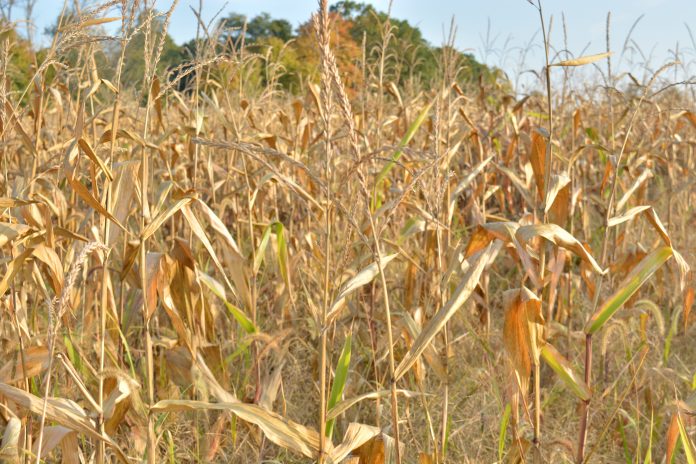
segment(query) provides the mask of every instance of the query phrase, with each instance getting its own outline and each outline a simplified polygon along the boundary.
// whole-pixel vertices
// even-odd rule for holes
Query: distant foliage
[[[7,74],[10,79],[11,86],[11,90],[18,91],[23,91],[29,83],[32,73],[33,63],[33,54],[30,47],[29,42],[19,35],[11,24],[4,21],[0,23],[0,41],[7,43],[7,49],[11,50],[7,62],[2,64],[6,67]]]
[[[404,20],[393,18],[363,2],[340,1],[331,7],[331,44],[336,53],[339,68],[347,90],[352,97],[363,81],[361,62],[363,55],[367,66],[376,66],[384,56],[384,75],[387,81],[414,89],[430,87],[438,75],[443,48],[430,45],[419,28]],[[319,55],[310,18],[296,28],[287,20],[274,18],[267,12],[250,18],[233,11],[219,21],[217,32],[207,31],[217,43],[213,54],[225,54],[238,58],[242,52],[258,56],[249,66],[248,83],[255,83],[260,88],[273,85],[296,94],[302,93],[307,82],[316,82],[319,69]],[[158,46],[164,19],[157,11],[142,10],[138,15],[132,37],[126,48],[122,82],[133,89],[144,80],[145,68],[146,28],[142,27],[148,17],[154,16],[149,29],[149,47]],[[157,69],[158,74],[170,73],[175,80],[180,73],[173,70],[187,66],[187,62],[204,61],[205,50],[199,49],[194,38],[182,45],[177,45],[167,31],[164,37],[162,53]],[[24,87],[30,78],[31,56],[28,42],[15,32],[12,24],[6,23],[4,36],[18,43],[13,49],[9,71],[15,88]],[[475,83],[482,77],[488,83],[494,83],[502,77],[502,73],[479,62],[471,55],[455,51],[456,60],[463,70],[458,77],[460,84]],[[106,43],[102,53],[96,55],[102,75],[108,78],[112,77],[121,51],[117,43]],[[63,25],[78,22],[78,15],[69,9],[63,17]],[[78,59],[77,51],[62,54],[66,65],[73,66]],[[49,36],[59,32],[57,17],[55,23],[43,32]],[[210,44],[201,31],[200,43]],[[188,75],[186,83],[193,82],[193,75]]]

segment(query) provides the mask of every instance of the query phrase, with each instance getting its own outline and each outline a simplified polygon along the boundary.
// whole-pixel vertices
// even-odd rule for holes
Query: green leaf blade
[[[611,297],[605,301],[590,319],[586,325],[584,330],[586,334],[592,334],[599,330],[618,310],[673,254],[672,248],[667,246],[659,248],[641,260],[631,271]]]

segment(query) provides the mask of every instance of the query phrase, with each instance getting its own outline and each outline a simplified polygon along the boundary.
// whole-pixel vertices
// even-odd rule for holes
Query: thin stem
[[[387,331],[388,355],[389,365],[392,425],[395,443],[395,450],[396,464],[401,464],[399,422],[397,392],[397,383],[395,380],[395,366],[393,334],[388,288],[382,264],[382,256],[373,216],[370,212],[369,207],[369,193],[365,188],[364,190],[366,205],[366,213],[369,219],[372,236],[375,244],[374,249],[374,253],[378,267],[384,302]]]
[[[545,23],[540,0],[539,1],[538,6],[538,10],[540,17],[544,44],[545,56],[545,70],[547,97],[548,129],[548,141],[545,156],[544,189],[548,190],[550,182],[552,162],[552,150],[553,132],[554,128],[553,123],[553,116],[552,97],[550,74],[549,45],[549,40],[545,27]],[[541,200],[545,203],[545,199]]]
[[[654,73],[651,79],[645,87],[643,94],[639,100],[629,122],[614,168],[612,178],[611,190],[604,219],[605,230],[609,229],[608,225],[609,219],[614,215],[614,205],[618,184],[618,175],[622,159],[637,116],[644,101],[648,94],[650,88],[658,76],[675,63],[669,63],[664,65]],[[579,435],[577,457],[576,462],[581,464],[584,460],[584,450],[586,441],[587,429],[589,426],[589,400],[583,402]],[[585,383],[590,386],[592,366],[592,347],[590,334],[586,336],[585,355]],[[599,300],[604,274],[599,274],[596,279],[594,300],[593,305],[592,314],[596,311],[599,304]],[[608,254],[609,237],[610,233],[605,233],[603,242],[601,258],[599,262],[601,266],[605,266]]]
[[[106,251],[102,265],[102,274],[100,308],[99,358],[98,403],[101,410],[98,419],[100,433],[105,433],[103,411],[104,389],[104,378],[103,373],[105,366],[106,315],[108,302],[108,288],[107,283],[110,279],[108,268],[108,260],[111,254]],[[120,108],[120,91],[116,94],[112,112],[111,136],[109,162],[111,169],[113,167]],[[122,49],[117,67],[116,80],[117,89],[120,89],[120,80],[125,54],[125,23],[123,27]],[[110,229],[111,221],[104,217],[103,234],[104,243],[108,245],[110,238]],[[108,210],[112,212],[112,183],[107,181],[106,190],[106,205]],[[96,458],[98,464],[104,463],[105,447],[103,442],[99,440]]]
[[[586,441],[587,431],[589,416],[589,407],[590,401],[586,400],[581,403],[581,414],[580,433],[578,441],[578,449],[576,462],[581,464],[584,460],[584,452]],[[586,334],[585,351],[585,370],[584,381],[589,389],[591,385],[592,355],[592,334]]]
[[[537,360],[534,364],[534,391],[535,395],[534,399],[535,403],[534,432],[534,444],[539,445],[541,434],[541,403],[540,380],[540,364]]]
[[[552,155],[553,137],[553,112],[550,68],[549,47],[549,38],[546,29],[542,7],[541,0],[538,0],[537,7],[540,19],[544,45],[545,57],[545,70],[547,98],[548,130],[548,138],[546,146],[544,169],[544,191],[540,192],[542,197],[539,203],[539,216],[543,216],[543,223],[548,223],[548,217],[546,205],[546,194],[550,186],[553,159]],[[536,446],[539,446],[541,438],[541,408],[540,373],[538,360],[535,360],[534,371],[534,409],[535,413],[534,424],[534,442]],[[547,251],[550,247],[550,243],[544,242],[541,247],[539,271],[541,287],[539,291],[543,300],[544,282],[544,277],[546,265],[546,259]],[[551,304],[548,300],[546,304]]]

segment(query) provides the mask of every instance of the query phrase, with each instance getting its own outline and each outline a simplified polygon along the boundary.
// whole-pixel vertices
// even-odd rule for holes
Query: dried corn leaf
[[[1,444],[0,445],[0,460],[10,463],[13,462],[19,462],[19,450],[18,445],[22,424],[20,420],[16,417],[11,417],[8,422],[5,428]]]
[[[371,282],[379,273],[379,266],[377,262],[373,262],[359,272],[352,278],[343,284],[329,310],[327,316],[327,325],[337,317],[344,304],[347,297],[349,295],[359,288]],[[385,269],[388,264],[398,255],[398,253],[382,257],[381,262],[381,268]]]
[[[1,222],[0,225],[0,247],[30,232],[32,228],[24,224],[20,224]]]
[[[174,214],[193,201],[193,198],[189,197],[182,197],[172,204],[165,210],[160,212],[145,228],[142,232],[141,236],[141,240],[145,240],[154,234],[164,222]]]
[[[43,399],[24,391],[0,382],[0,395],[38,415],[42,414],[45,408],[47,418],[76,432],[82,433],[94,439],[102,441],[111,448],[121,462],[128,464],[129,460],[118,445],[107,435],[99,433],[90,417],[74,402],[60,398],[51,398],[45,403]]]
[[[257,405],[238,402],[230,403],[209,403],[201,401],[183,400],[161,400],[150,408],[151,412],[156,413],[162,412],[212,410],[230,411],[245,421],[259,426],[269,440],[281,447],[298,452],[309,458],[316,458],[319,450],[319,436],[316,431],[287,419],[275,413],[266,410]]]
[[[68,448],[72,446],[69,437],[71,435],[77,435],[76,432],[66,427],[58,425],[60,426],[48,426],[44,427],[40,457],[44,459],[47,458],[52,451],[61,444],[66,443]],[[34,455],[38,454],[38,441],[34,441],[32,448],[32,451]],[[62,445],[62,451],[64,458],[67,452],[69,454],[75,453],[75,451],[66,450],[66,446]]]
[[[53,248],[48,247],[45,243],[41,243],[33,249],[33,256],[45,264],[49,272],[53,289],[55,294],[59,295],[62,291],[64,275],[61,260]]]
[[[528,391],[528,381],[531,374],[532,363],[539,364],[540,347],[543,343],[543,328],[544,320],[541,311],[541,302],[538,297],[526,288],[507,290],[503,295],[505,312],[503,330],[503,340],[505,349],[516,380],[516,384],[523,395]],[[516,391],[513,385],[511,390]]]
[[[494,255],[495,248],[490,243],[488,246],[469,259],[469,268],[464,275],[460,284],[454,291],[452,296],[427,324],[421,332],[411,348],[395,370],[394,381],[398,381],[412,366],[437,334],[447,322],[468,299],[474,291],[485,268]]]
[[[5,274],[0,282],[0,296],[5,294],[9,287],[12,281],[15,276],[20,270],[24,262],[33,252],[33,248],[27,247],[24,251],[15,257],[7,264],[6,269],[7,269]]]
[[[545,168],[547,145],[547,138],[538,131],[536,129],[532,134],[532,141],[530,157],[530,161],[532,168],[537,189],[538,197],[540,199],[544,199],[545,195]]]
[[[31,346],[25,348],[23,352],[19,351],[7,361],[0,370],[0,382],[10,384],[14,384],[26,378],[31,378],[40,374],[48,367],[49,360],[48,349],[44,346]]]
[[[0,197],[0,208],[7,208],[20,207],[38,203],[37,201],[28,200],[24,200],[16,198]]]
[[[526,204],[530,207],[534,206],[535,203],[532,194],[523,181],[510,169],[504,166],[496,164],[495,166],[497,170],[498,170],[508,177],[512,183],[518,191],[522,196]]]
[[[94,150],[86,139],[80,138],[78,141],[78,145],[91,161],[95,163],[105,174],[109,180],[109,181],[113,181],[114,178],[110,168],[99,158]]]
[[[80,181],[68,175],[68,181],[75,193],[83,199],[86,203],[100,214],[112,221],[116,225],[125,232],[128,232],[118,219],[115,218],[92,194]]]
[[[595,271],[600,274],[605,274],[607,271],[602,269],[587,249],[570,233],[561,227],[555,224],[532,224],[534,225],[521,226],[516,232],[516,237],[522,245],[526,245],[533,238],[537,236],[543,237],[555,244],[571,251],[589,263]]]
[[[140,165],[140,160],[131,160],[114,164],[114,180],[111,186],[111,196],[112,194],[110,209],[112,214],[120,223],[124,224],[132,208],[132,199],[134,195],[137,183],[136,180]],[[111,248],[120,239],[121,229],[111,231],[107,245]]]
[[[342,442],[328,453],[329,461],[337,463],[340,462],[354,450],[358,448],[381,433],[381,429],[377,427],[367,425],[353,422],[354,423],[350,423],[346,431]]]
[[[194,205],[198,206],[208,220],[214,231],[223,239],[222,243],[226,245],[224,249],[225,253],[227,267],[230,273],[233,284],[237,293],[241,298],[247,310],[251,310],[252,300],[249,279],[249,270],[240,248],[223,222],[205,202],[197,200]]]
[[[451,220],[457,198],[473,181],[485,168],[494,157],[495,156],[490,156],[482,161],[471,170],[457,185],[452,192],[449,199],[449,208],[450,222]]]
[[[619,216],[615,216],[609,219],[607,223],[608,227],[613,227],[628,221],[632,219],[637,215],[653,207],[649,206],[644,206],[637,206],[630,209],[623,214]]]
[[[576,59],[566,60],[551,64],[550,66],[573,67],[580,66],[593,63],[602,59],[607,58],[612,55],[612,52],[605,52],[597,54],[584,56]]]
[[[432,345],[428,345],[424,351],[423,356],[428,366],[443,382],[447,380],[447,372],[440,359],[438,352]],[[417,339],[422,329],[420,322],[413,318],[410,314],[406,313],[403,317],[403,321],[405,325],[411,340]],[[422,311],[419,311],[421,315],[420,319],[422,319]]]
[[[565,172],[560,174],[551,176],[551,180],[550,187],[546,193],[545,206],[544,212],[548,213],[551,208],[556,200],[558,196],[560,191],[566,187],[570,182],[570,178]]]
[[[681,254],[674,249],[672,241],[665,227],[653,207],[644,205],[632,208],[622,215],[611,218],[608,222],[609,227],[615,226],[630,220],[640,213],[644,213],[645,217],[660,236],[666,245],[672,248],[673,253],[680,277],[679,281],[681,290],[685,289],[686,281],[686,276],[691,268]]]
[[[365,400],[381,398],[387,397],[391,394],[391,390],[381,390],[370,392],[351,398],[340,401],[332,408],[327,413],[327,420],[335,419],[353,406]],[[418,397],[419,393],[402,389],[397,389],[396,393],[404,396],[408,398]]]
[[[641,174],[634,182],[630,188],[628,189],[617,203],[616,206],[615,211],[621,211],[635,191],[646,181],[654,175],[650,169],[645,169]]]

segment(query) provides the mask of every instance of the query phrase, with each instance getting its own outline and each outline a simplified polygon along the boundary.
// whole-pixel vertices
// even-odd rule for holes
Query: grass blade
[[[688,464],[696,464],[696,451],[694,445],[691,441],[689,437],[682,419],[680,413],[677,413],[677,421],[679,432],[680,437],[683,445],[686,458]]]
[[[507,433],[507,429],[511,415],[511,405],[508,403],[505,408],[502,419],[501,419],[499,435],[498,444],[498,458],[499,462],[502,462],[504,453]]]

